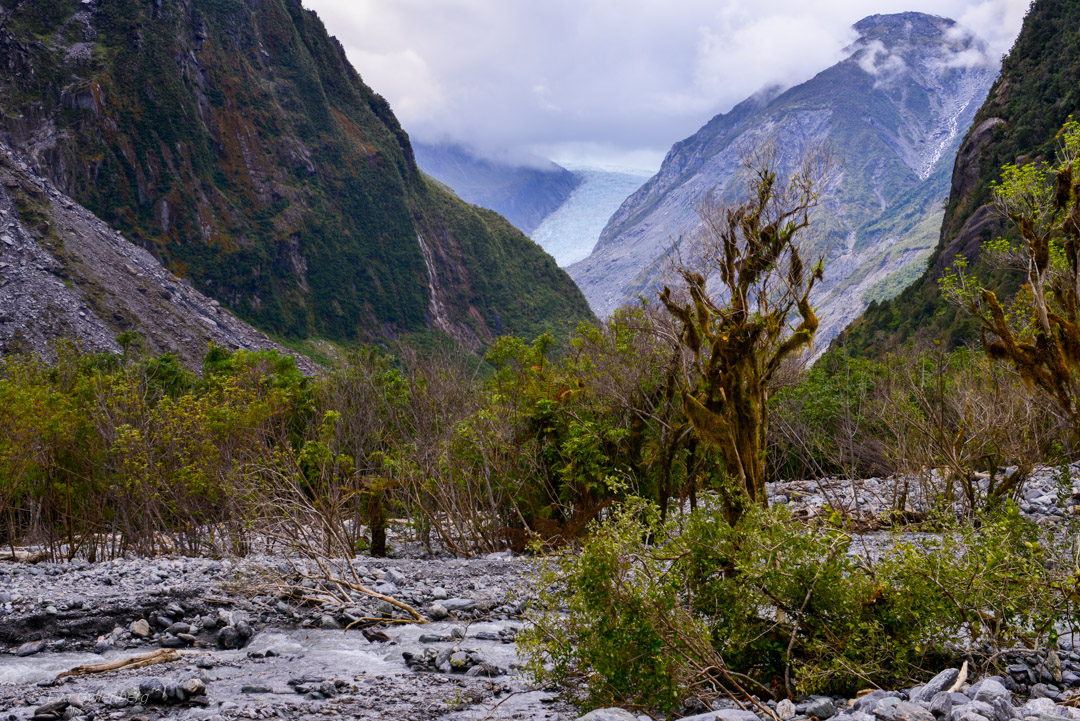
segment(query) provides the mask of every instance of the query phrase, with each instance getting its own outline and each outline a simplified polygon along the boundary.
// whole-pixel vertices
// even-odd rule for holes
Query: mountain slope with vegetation
[[[925,274],[892,301],[872,304],[861,319],[842,337],[851,352],[874,354],[913,338],[930,338],[954,345],[976,338],[977,326],[971,317],[945,302],[937,281],[958,256],[965,258],[982,280],[999,293],[1011,296],[1021,282],[1019,276],[994,269],[978,254],[983,243],[1009,233],[1005,222],[990,205],[992,184],[1000,178],[1003,165],[1053,159],[1058,147],[1057,136],[1065,121],[1080,110],[1080,2],[1037,0],[1032,6],[1014,46],[1004,61],[1002,70],[985,103],[980,108],[955,160],[950,194],[938,242]]]
[[[499,333],[536,334],[558,323],[591,317],[582,295],[549,256],[501,217],[471,207],[426,179],[416,166],[410,142],[385,100],[366,86],[317,17],[295,0],[165,0],[155,3],[126,0],[104,2],[3,0],[0,4],[0,135],[61,189],[136,242],[151,250],[169,269],[264,330],[295,338],[318,336],[344,341],[392,337],[404,332],[439,329],[475,348]]]
[[[463,200],[497,212],[526,234],[532,234],[546,217],[562,205],[582,181],[577,175],[554,163],[538,158],[530,166],[480,157],[463,146],[449,143],[417,143],[413,144],[417,161],[422,170],[454,190]]]
[[[663,284],[666,258],[675,247],[687,258],[701,223],[696,209],[709,192],[734,201],[744,174],[742,163],[748,149],[772,143],[788,168],[807,148],[833,148],[842,170],[824,195],[820,217],[828,221],[814,229],[812,243],[826,255],[825,282],[814,296],[822,323],[819,340],[828,341],[872,300],[892,293],[928,255],[935,239],[925,223],[940,223],[940,207],[948,191],[950,158],[997,71],[979,40],[948,19],[917,13],[869,16],[854,26],[861,37],[849,48],[847,58],[806,82],[783,92],[763,92],[710,121],[694,135],[673,146],[658,174],[627,200],[606,226],[591,257],[568,268],[597,313],[604,316],[639,293],[652,294]]]

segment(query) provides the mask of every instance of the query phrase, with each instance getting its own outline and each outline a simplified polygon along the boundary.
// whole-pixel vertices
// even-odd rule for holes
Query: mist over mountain
[[[829,341],[871,301],[892,296],[917,277],[935,242],[955,151],[998,71],[983,42],[951,20],[919,13],[869,16],[854,26],[860,37],[848,49],[847,57],[807,82],[780,93],[761,92],[709,122],[694,135],[672,146],[659,172],[621,206],[605,228],[591,256],[568,269],[598,315],[604,316],[640,293],[653,294],[664,284],[667,253],[688,243],[701,225],[694,206],[709,191],[729,199],[738,198],[741,161],[749,148],[773,142],[789,168],[806,149],[825,146],[837,152],[843,169],[829,186],[814,229],[804,240],[826,256],[826,279],[815,301],[822,322],[818,340]]]
[[[547,216],[564,203],[581,181],[574,174],[550,161],[539,158],[516,162],[491,159],[476,155],[463,146],[450,143],[438,144],[415,142],[413,146],[418,164],[423,171],[448,186],[465,201],[498,212],[524,233],[531,234]]]

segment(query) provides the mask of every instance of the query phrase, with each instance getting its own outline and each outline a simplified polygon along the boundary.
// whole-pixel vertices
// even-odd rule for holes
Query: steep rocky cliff
[[[558,323],[591,317],[581,294],[550,257],[502,218],[469,206],[426,179],[416,166],[410,142],[385,100],[366,86],[316,16],[294,0],[0,0],[0,136],[66,193],[151,252],[171,270],[261,328],[294,337],[320,336],[340,340],[377,338],[437,327],[474,347],[502,331],[530,335]]]
[[[805,240],[826,255],[826,280],[815,300],[822,322],[818,338],[827,342],[871,301],[892,295],[917,276],[935,241],[943,201],[948,194],[951,157],[997,72],[979,40],[950,20],[918,13],[870,16],[854,26],[859,34],[846,59],[803,84],[781,93],[763,92],[719,116],[671,149],[658,174],[625,202],[606,227],[591,257],[568,268],[597,313],[603,316],[638,293],[652,294],[663,280],[664,258],[672,247],[683,247],[700,226],[695,204],[709,191],[730,199],[738,196],[741,161],[749,147],[771,142],[780,150],[782,163],[793,161],[805,148],[826,147],[836,151],[842,170],[826,193],[818,227]]]
[[[991,183],[999,179],[1004,164],[1054,158],[1057,148],[1056,135],[1070,115],[1080,114],[1080,0],[1035,0],[1015,44],[1003,63],[1001,73],[979,110],[955,160],[950,193],[939,239],[925,274],[891,302],[875,304],[842,337],[852,352],[874,354],[915,337],[927,337],[953,345],[977,338],[975,324],[963,312],[946,304],[939,291],[938,278],[959,254],[966,257],[983,282],[1006,296],[1016,290],[1021,279],[979,262],[979,249],[985,241],[1010,232],[1001,218],[989,205]]]
[[[49,359],[53,354],[53,342],[61,338],[73,340],[89,351],[117,352],[122,349],[115,338],[124,331],[137,331],[145,350],[154,354],[171,352],[189,366],[199,367],[210,342],[231,349],[283,349],[163,268],[147,251],[136,246],[63,194],[4,146],[0,145],[0,355],[18,352],[37,353]],[[306,359],[298,356],[299,367],[313,373],[315,367]]]

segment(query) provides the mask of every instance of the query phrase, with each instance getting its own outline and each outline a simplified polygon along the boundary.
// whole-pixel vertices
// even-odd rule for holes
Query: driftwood
[[[7,550],[0,550],[0,561],[19,562],[34,564],[47,560],[50,555],[45,551],[33,551],[21,549]]]
[[[127,669],[135,669],[158,664],[173,662],[179,660],[182,654],[176,649],[160,649],[155,651],[125,659],[111,662],[78,666],[72,669],[59,674],[55,679],[59,680],[67,677],[92,675]]]

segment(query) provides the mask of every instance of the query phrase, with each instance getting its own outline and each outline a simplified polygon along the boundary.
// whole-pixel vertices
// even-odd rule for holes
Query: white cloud
[[[368,84],[388,99],[408,132],[420,139],[451,139],[492,151],[528,148],[554,153],[573,148],[604,148],[607,155],[638,150],[653,158],[712,118],[768,85],[789,86],[805,80],[844,57],[844,49],[855,37],[849,26],[866,15],[914,10],[952,17],[986,40],[992,58],[1000,57],[1012,44],[1029,0],[769,0],[516,0],[304,0],[304,5],[318,12]],[[874,54],[872,68],[887,71],[889,58]],[[950,63],[978,62],[975,55],[961,52]]]

